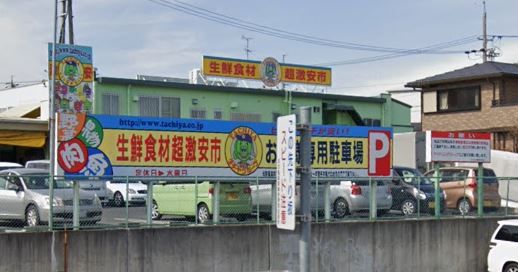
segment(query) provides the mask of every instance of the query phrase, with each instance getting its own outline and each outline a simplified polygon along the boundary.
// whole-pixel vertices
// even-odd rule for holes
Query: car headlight
[[[423,191],[416,189],[418,188],[413,188],[413,193],[415,197],[422,200],[426,199],[426,195]]]
[[[63,200],[58,198],[54,198],[53,202],[53,206],[56,207],[60,207],[64,206]],[[45,197],[45,205],[48,207],[50,207],[50,197]]]
[[[128,189],[129,194],[136,194],[136,191],[135,190],[130,188],[131,189]]]

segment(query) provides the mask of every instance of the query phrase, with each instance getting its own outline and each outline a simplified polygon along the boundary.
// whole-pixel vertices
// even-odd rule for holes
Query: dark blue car
[[[418,212],[434,214],[435,210],[435,187],[433,182],[422,174],[419,170],[413,168],[394,166],[393,169],[393,178],[390,184],[392,197],[393,197],[393,204],[391,209],[400,211],[405,215],[412,215]],[[445,200],[443,191],[439,187],[440,205],[440,211],[443,212],[445,208]]]

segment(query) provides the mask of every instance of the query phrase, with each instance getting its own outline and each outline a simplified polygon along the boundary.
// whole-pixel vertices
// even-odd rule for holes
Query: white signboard
[[[488,163],[491,161],[491,135],[488,133],[464,132],[450,132],[428,131],[426,133],[426,162],[468,162],[479,163],[477,162]]]
[[[276,184],[277,188],[277,216],[276,224],[278,229],[295,230],[295,206],[296,152],[296,119],[295,115],[285,116],[279,117],[277,121],[277,180]]]

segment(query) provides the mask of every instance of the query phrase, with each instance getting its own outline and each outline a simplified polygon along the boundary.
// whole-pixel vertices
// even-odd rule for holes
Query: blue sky
[[[276,38],[211,22],[167,8],[147,0],[76,1],[74,5],[76,44],[92,46],[94,51],[94,64],[102,76],[134,78],[136,74],[187,77],[189,70],[200,67],[202,55],[208,55],[237,58],[245,58],[243,35],[254,38],[250,42],[251,59],[261,60],[269,56],[280,59],[286,53],[286,62],[311,65],[387,54],[320,46]],[[482,0],[435,0],[425,1],[405,0],[377,1],[371,0],[355,1],[221,1],[195,0],[188,3],[243,20],[301,34],[346,42],[405,49],[418,48],[480,34],[482,30]],[[0,82],[8,82],[13,74],[15,81],[39,80],[46,77],[46,43],[53,40],[53,1],[18,1],[0,0],[0,32],[3,37],[1,55]],[[452,54],[416,55],[361,64],[333,66],[333,85],[329,92],[353,95],[376,95],[383,91],[403,88],[404,83],[481,62],[479,57],[468,58],[464,53]],[[518,15],[518,0],[487,0],[488,34],[517,35]],[[497,61],[506,62],[518,62],[518,38],[505,38],[495,43],[504,53]],[[479,41],[448,49],[462,51],[481,48],[482,43]]]

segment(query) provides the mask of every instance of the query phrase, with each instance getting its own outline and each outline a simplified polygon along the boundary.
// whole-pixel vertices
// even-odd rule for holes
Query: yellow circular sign
[[[255,131],[248,127],[237,127],[229,134],[226,140],[225,147],[226,162],[233,172],[239,175],[244,176],[254,173],[260,165],[262,160],[263,150],[262,144],[260,138],[255,132]]]
[[[62,60],[59,65],[59,78],[65,85],[74,87],[78,85],[82,82],[84,74],[83,66],[79,60],[74,57],[67,57]]]

